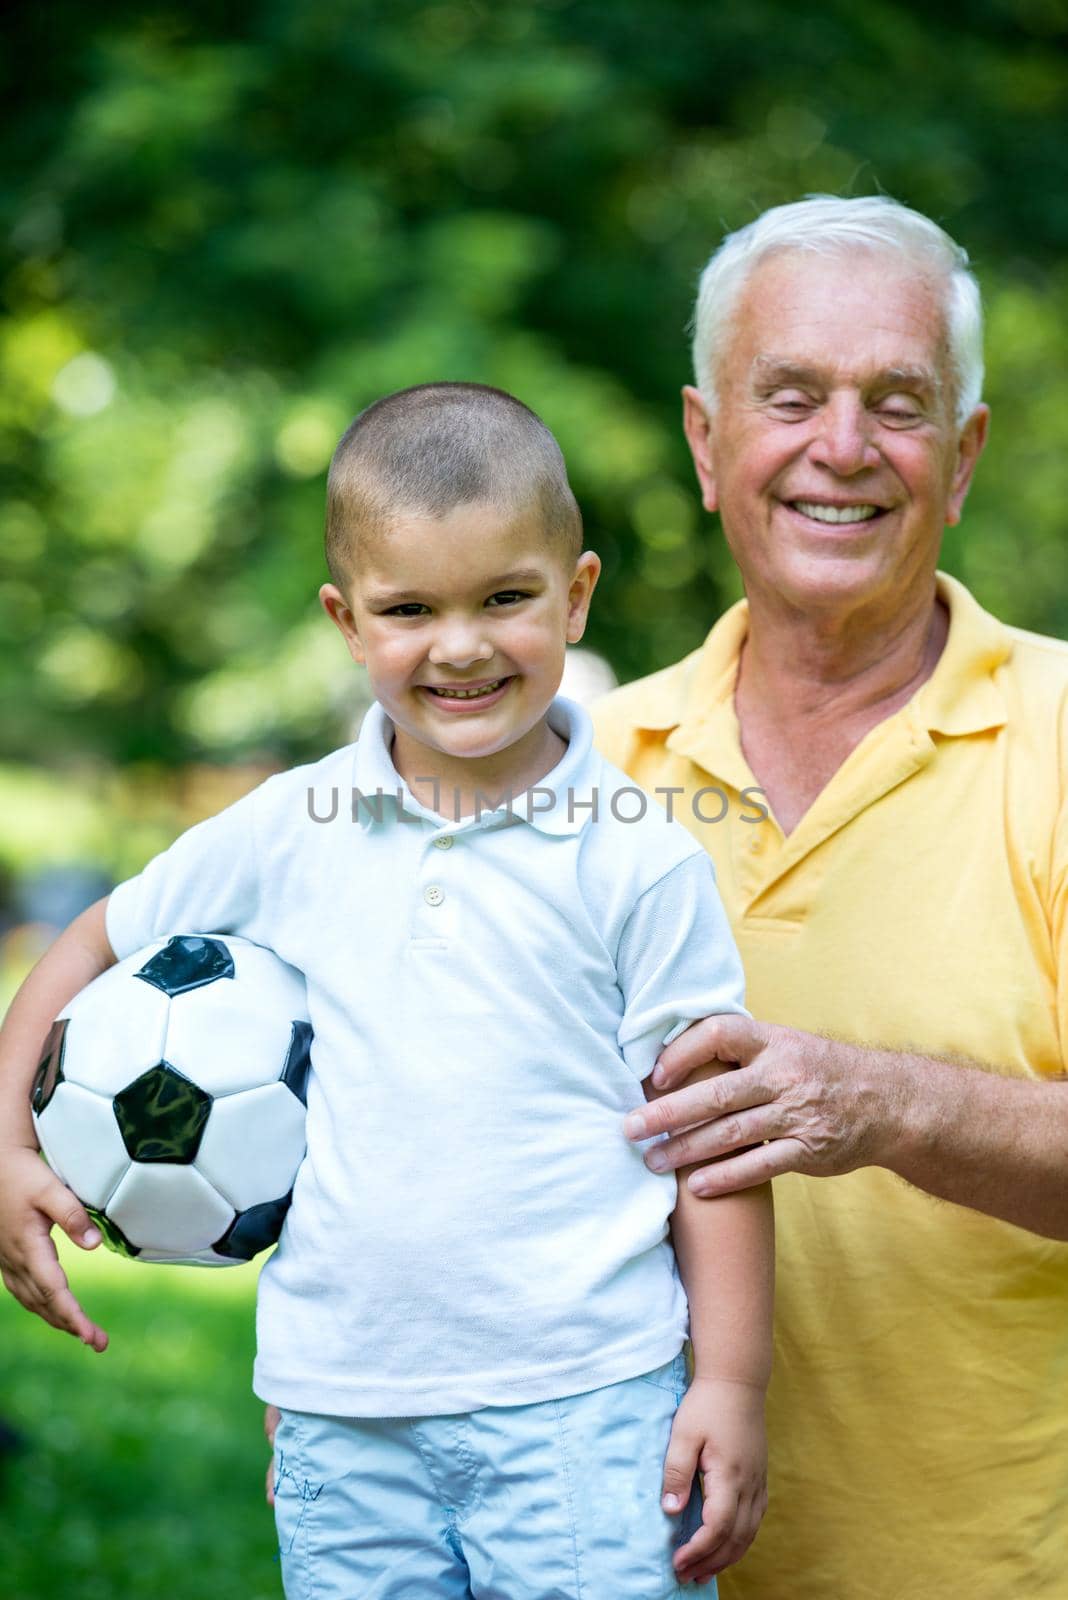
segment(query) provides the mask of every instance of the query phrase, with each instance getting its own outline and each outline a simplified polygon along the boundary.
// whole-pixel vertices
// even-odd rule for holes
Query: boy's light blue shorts
[[[686,1593],[714,1600],[716,1585],[679,1587],[671,1556],[700,1523],[700,1496],[696,1488],[687,1511],[672,1519],[661,1510],[662,1473],[672,1420],[688,1382],[683,1354],[643,1376],[556,1401],[433,1417],[360,1419],[283,1411],[275,1442],[275,1506],[286,1600],[667,1600]]]

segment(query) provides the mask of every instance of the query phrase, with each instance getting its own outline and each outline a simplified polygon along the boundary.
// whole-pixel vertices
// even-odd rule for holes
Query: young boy
[[[742,973],[704,851],[593,752],[586,714],[557,695],[567,643],[581,638],[600,562],[581,548],[581,521],[554,438],[518,400],[478,385],[437,384],[395,394],[364,411],[341,440],[330,471],[324,606],[377,695],[356,744],[267,783],[178,842],[69,928],[29,978],[4,1027],[0,1088],[21,1144],[0,1179],[0,1254],[9,1288],[30,1308],[102,1349],[107,1337],[83,1316],[44,1241],[51,1220],[80,1235],[89,1219],[36,1158],[25,1100],[41,1038],[63,1002],[110,961],[174,931],[231,931],[270,946],[305,973],[315,1036],[304,1161],[279,1247],[260,1274],[254,1390],[282,1411],[275,1443],[275,1502],[287,1596],[658,1600],[738,1559],[754,1535],[764,1504],[763,1400],[770,1360],[770,1197],[758,1189],[707,1202],[649,1169],[621,1132],[665,1041],[708,1012],[743,1009]],[[682,1351],[688,1328],[694,1353],[691,1383]]]

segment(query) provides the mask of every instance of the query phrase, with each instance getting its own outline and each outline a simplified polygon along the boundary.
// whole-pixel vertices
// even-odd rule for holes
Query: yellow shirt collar
[[[696,743],[716,759],[713,769],[730,778],[736,755],[740,756],[733,696],[739,655],[748,627],[748,604],[743,599],[730,608],[717,622],[701,647],[683,660],[649,679],[633,708],[633,723],[648,730],[675,730],[668,744],[683,754]],[[972,734],[1003,725],[1006,715],[1004,700],[995,678],[996,669],[1012,655],[1012,641],[1008,628],[983,609],[961,582],[939,571],[936,578],[937,592],[949,609],[950,623],[946,646],[931,678],[919,689],[909,705],[920,727],[951,737]]]

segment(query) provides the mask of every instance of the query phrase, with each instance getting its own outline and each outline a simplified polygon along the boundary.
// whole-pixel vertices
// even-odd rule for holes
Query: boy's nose
[[[435,638],[428,653],[429,661],[436,666],[450,666],[464,670],[477,662],[490,660],[495,651],[492,642],[486,638],[482,630],[470,625],[456,623],[442,628]]]

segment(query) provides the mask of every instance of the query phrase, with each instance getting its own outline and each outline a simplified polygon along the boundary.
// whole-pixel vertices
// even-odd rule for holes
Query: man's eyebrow
[[[757,354],[752,365],[752,376],[762,385],[791,385],[821,387],[826,385],[828,376],[826,371],[771,355]],[[864,380],[864,388],[871,390],[903,389],[940,394],[942,386],[939,374],[934,369],[922,366],[897,365],[877,370]]]
[[[939,374],[931,368],[907,366],[895,366],[881,370],[876,374],[871,387],[880,389],[899,388],[907,390],[926,391],[937,394],[941,391],[942,384]]]
[[[817,386],[825,379],[816,369],[793,362],[787,359],[759,353],[755,358],[751,369],[754,377],[762,384],[791,384]]]

